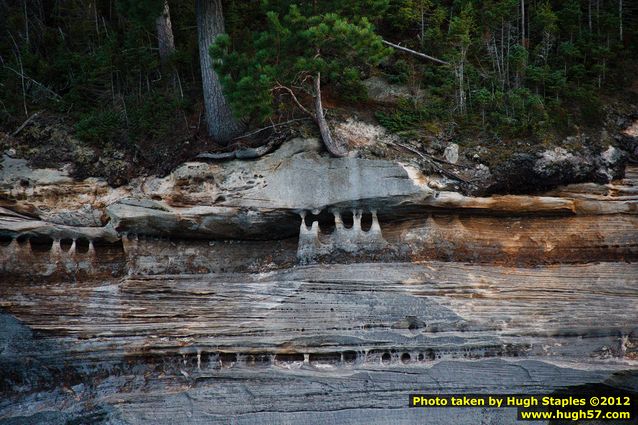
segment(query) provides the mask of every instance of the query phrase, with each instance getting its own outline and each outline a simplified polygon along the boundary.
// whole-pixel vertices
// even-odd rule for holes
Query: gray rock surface
[[[456,164],[458,162],[459,158],[459,148],[458,144],[453,143],[446,147],[444,153],[444,157],[446,161],[452,164]]]
[[[376,423],[388,419],[407,423],[484,420],[493,423],[515,423],[513,410],[414,411],[407,409],[408,393],[550,393],[558,389],[592,383],[604,383],[638,391],[634,357],[638,352],[638,340],[630,336],[637,320],[636,264],[613,263],[530,268],[515,268],[428,261],[421,264],[314,265],[266,273],[243,274],[134,276],[118,280],[86,281],[60,289],[58,283],[40,284],[30,290],[16,282],[0,289],[3,306],[32,329],[27,330],[11,317],[3,345],[16,348],[2,352],[2,360],[13,363],[17,375],[4,375],[4,384],[11,397],[0,399],[0,418],[29,418],[47,411],[75,419],[92,413],[97,406],[105,415],[102,423],[204,423],[275,423],[303,419],[315,424],[345,419],[353,423]],[[24,359],[34,358],[51,379],[34,382],[35,367]],[[600,297],[600,281],[605,281],[605,297]],[[67,387],[60,390],[57,384],[64,377]]]
[[[185,164],[166,177],[140,179],[115,190],[98,180],[68,181],[61,170],[22,182],[32,171],[9,171],[0,187],[0,424],[269,424],[273,423],[432,424],[516,424],[512,409],[408,409],[409,393],[548,393],[593,385],[638,392],[638,169],[629,166],[625,179],[606,184],[586,183],[570,185],[536,196],[465,197],[437,179],[401,163],[354,158],[330,159],[319,154],[317,142],[297,140],[258,160]],[[520,157],[532,174],[538,161],[547,161],[537,172],[551,174],[574,159],[559,152],[550,158]],[[604,150],[600,160],[615,162],[616,151]]]
[[[493,182],[487,192],[526,193],[537,192],[561,185],[575,183],[588,182],[608,183],[615,179],[621,178],[623,174],[627,157],[625,152],[610,145],[600,153],[590,152],[575,153],[562,147],[557,147],[534,154],[530,153],[518,153],[513,155],[497,168],[492,168]],[[568,138],[569,143],[577,142]]]
[[[372,100],[380,103],[395,104],[402,100],[418,101],[423,99],[424,95],[420,90],[415,92],[410,90],[407,86],[395,84],[391,84],[381,77],[373,76],[363,81],[363,85],[366,87],[368,96]]]

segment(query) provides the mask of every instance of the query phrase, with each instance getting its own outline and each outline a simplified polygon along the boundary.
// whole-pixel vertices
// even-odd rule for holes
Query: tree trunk
[[[436,58],[423,53],[419,52],[413,50],[399,45],[388,41],[381,38],[382,43],[401,51],[409,53],[417,56],[437,62],[442,64],[449,65],[449,63],[445,61]]]
[[[597,35],[601,34],[600,33],[600,0],[597,0],[596,3],[596,17]]]
[[[622,43],[623,40],[623,0],[619,0],[619,38]]]
[[[318,72],[314,80],[315,90],[315,106],[316,120],[319,127],[323,142],[329,152],[336,157],[343,157],[347,155],[347,150],[341,146],[337,145],[333,138],[324,114],[321,97],[321,76]]]
[[[461,53],[462,56],[456,71],[458,79],[459,87],[459,111],[462,115],[466,113],[466,94],[464,84],[464,64],[466,55],[464,47]]]
[[[175,53],[175,46],[169,7],[167,0],[165,0],[162,13],[156,20],[156,29],[158,40],[158,45],[161,64],[165,66],[171,54]]]
[[[424,46],[425,40],[425,10],[423,2],[422,1],[420,5],[421,19],[421,29],[420,27],[421,33],[421,46]]]
[[[221,83],[217,74],[214,70],[212,64],[212,59],[209,53],[209,48],[214,42],[217,36],[224,32],[224,20],[221,0],[196,0],[196,7],[200,61],[205,109],[205,116],[209,135],[218,142],[227,143],[235,137],[242,133],[245,127],[240,121],[235,118],[230,107],[223,94]]]
[[[521,46],[525,47],[525,0],[521,0]]]

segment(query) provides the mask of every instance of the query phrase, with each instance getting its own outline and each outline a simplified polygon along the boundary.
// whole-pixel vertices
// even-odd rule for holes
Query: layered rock
[[[72,181],[63,170],[30,171],[22,161],[9,159],[0,184],[0,423],[106,423],[110,424],[233,423],[480,423],[511,424],[516,413],[510,410],[467,409],[431,411],[407,408],[407,393],[549,393],[595,383],[638,392],[638,171],[629,167],[625,179],[606,184],[586,183],[567,186],[536,196],[471,197],[453,191],[446,180],[429,176],[403,163],[355,158],[331,159],[319,153],[317,142],[298,140],[259,160],[185,164],[165,178],[150,177],[113,190],[99,180]]]

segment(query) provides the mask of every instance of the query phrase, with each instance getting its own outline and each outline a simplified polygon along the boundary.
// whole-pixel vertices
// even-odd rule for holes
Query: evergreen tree
[[[380,37],[376,34],[371,20],[378,19],[387,6],[387,1],[378,0],[355,2],[328,1],[286,2],[270,2],[265,5],[267,27],[262,31],[255,31],[252,45],[241,51],[231,49],[230,39],[227,35],[219,38],[211,50],[216,69],[221,76],[225,91],[237,116],[251,116],[262,121],[273,113],[275,97],[281,94],[287,94],[300,110],[314,118],[319,126],[324,144],[333,155],[342,156],[346,153],[333,139],[324,115],[321,93],[323,84],[333,84],[344,90],[357,85],[368,67],[378,64],[390,52],[383,45]],[[307,101],[308,97],[315,98],[311,105]]]
[[[484,131],[506,137],[529,137],[531,132],[549,133],[597,123],[600,118],[600,93],[627,85],[634,75],[624,67],[635,58],[636,43],[635,6],[625,0],[363,0],[347,2],[332,0],[224,0],[204,0],[183,2],[160,0],[68,0],[62,2],[4,0],[0,2],[0,120],[3,129],[14,129],[36,112],[46,110],[66,116],[91,143],[124,143],[137,153],[140,140],[163,140],[166,133],[190,131],[198,123],[196,102],[204,97],[207,128],[216,141],[227,142],[243,131],[243,117],[262,122],[291,106],[305,111],[319,123],[327,145],[335,154],[343,154],[329,133],[319,92],[329,92],[332,100],[360,98],[363,92],[360,80],[371,73],[383,74],[392,82],[418,88],[426,96],[405,100],[392,112],[385,107],[383,123],[395,130],[441,128],[448,121],[462,131],[479,122]],[[167,85],[166,71],[177,74],[181,97],[174,98],[174,85]],[[380,36],[395,44],[396,56],[389,58]],[[447,63],[428,61],[426,56],[413,55],[415,50],[442,59]],[[193,30],[196,21],[200,31]]]
[[[145,27],[155,25],[160,60],[162,65],[166,66],[170,57],[175,51],[175,45],[169,5],[167,0],[118,0],[117,5],[119,12]]]

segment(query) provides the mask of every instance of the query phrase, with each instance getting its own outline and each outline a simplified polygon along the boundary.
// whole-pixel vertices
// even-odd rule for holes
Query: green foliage
[[[249,116],[261,121],[274,113],[276,95],[292,92],[300,96],[311,92],[311,84],[315,75],[321,73],[322,83],[333,84],[346,99],[360,99],[364,94],[360,81],[367,69],[379,63],[390,51],[383,46],[369,18],[376,19],[388,3],[379,0],[347,3],[326,1],[315,5],[310,2],[288,5],[289,2],[265,2],[266,27],[261,31],[254,31],[252,44],[241,49],[232,49],[230,36],[220,36],[211,48],[216,70],[220,74],[227,98],[238,116]]]
[[[465,0],[443,1],[391,0],[389,8],[392,14],[385,20],[394,40],[400,39],[410,47],[449,61],[450,67],[421,62],[408,58],[418,65],[411,76],[398,73],[402,82],[420,79],[420,86],[446,102],[451,119],[465,124],[477,117],[485,130],[507,136],[516,137],[535,135],[542,138],[554,128],[562,133],[567,125],[596,122],[600,117],[600,108],[596,101],[601,88],[617,86],[613,81],[624,78],[615,72],[629,50],[619,42],[619,23],[618,2],[602,0],[596,4],[590,18],[587,4],[578,0],[525,2],[525,38],[522,37],[521,0]],[[383,115],[380,120],[391,128],[421,127],[425,122],[403,112]],[[636,36],[636,28],[630,28],[631,15],[624,15],[623,35],[626,41]],[[559,122],[558,116],[567,118]]]
[[[154,28],[147,26],[162,12],[163,0],[119,0],[115,2],[103,1],[71,0],[49,4],[37,2],[26,2],[27,7],[17,0],[10,0],[6,10],[1,9],[8,2],[0,2],[0,22],[3,26],[3,35],[0,39],[0,122],[22,122],[25,118],[24,103],[28,114],[43,109],[66,113],[76,120],[107,109],[122,109],[125,99],[134,98],[139,101],[159,90],[168,93],[172,88],[168,77],[161,74]],[[199,81],[188,78],[198,66],[196,32],[192,30],[195,19],[193,2],[171,2],[172,21],[178,50],[174,65],[180,74],[183,92],[199,87]]]
[[[135,102],[129,106],[128,121],[129,122],[130,136],[133,141],[144,139],[158,141],[169,136],[174,128],[180,128],[180,121],[184,121],[181,113],[186,107],[184,102],[163,93],[152,93],[140,102]]]
[[[569,99],[573,101],[578,105],[581,116],[581,121],[588,126],[595,126],[601,123],[602,117],[602,105],[595,89],[596,88],[584,86],[576,89],[569,95]]]
[[[315,73],[320,72],[330,100],[362,101],[366,94],[361,80],[371,74],[384,75],[391,83],[405,84],[428,94],[421,106],[407,101],[392,111],[378,114],[379,121],[395,132],[423,128],[428,122],[450,120],[473,129],[479,124],[487,132],[513,137],[542,136],[551,131],[567,132],[573,126],[594,125],[601,119],[600,95],[607,90],[626,85],[635,77],[622,66],[638,52],[638,35],[633,8],[624,8],[622,41],[617,0],[599,0],[589,16],[588,3],[580,0],[548,0],[526,1],[525,37],[521,32],[521,0],[365,0],[345,2],[341,0],[224,0],[227,35],[218,38],[211,51],[228,97],[237,115],[252,117],[258,123],[294,106],[289,89],[306,108],[311,109]],[[185,116],[201,97],[194,1],[169,1],[177,50],[170,62],[179,75],[179,89],[160,67],[153,24],[162,11],[163,0],[68,0],[61,2],[9,0],[0,2],[0,127],[14,129],[34,112],[46,110],[64,114],[76,125],[78,137],[94,146],[113,145],[135,150],[145,141],[160,141],[183,125]],[[435,64],[403,53],[393,54],[380,42],[382,38],[448,61],[450,65]]]
[[[117,0],[116,4],[118,12],[132,20],[143,26],[149,26],[153,24],[155,20],[162,12],[164,4],[164,0]]]
[[[448,38],[452,45],[463,47],[467,47],[471,44],[473,39],[472,36],[475,30],[474,9],[471,3],[467,3],[458,15],[452,17],[449,24]]]
[[[408,62],[402,59],[400,59],[395,61],[386,67],[386,73],[385,75],[388,82],[395,84],[403,84],[407,83],[414,71]]]
[[[397,106],[393,111],[388,113],[382,112],[378,112],[376,116],[379,122],[385,127],[391,131],[399,133],[417,128],[425,125],[426,122],[436,120],[445,116],[445,107],[444,102],[440,99],[432,98],[424,105],[416,105],[408,100],[401,100]]]
[[[122,113],[111,109],[103,111],[97,111],[82,116],[75,126],[76,134],[79,139],[91,144],[99,146],[108,144],[113,145],[121,145],[126,137],[121,130],[125,127],[125,121]]]
[[[139,146],[142,141],[162,142],[164,138],[168,137],[173,129],[180,126],[180,112],[184,105],[173,97],[160,93],[152,93],[141,101],[133,97],[128,98],[128,104],[126,110],[117,108],[110,108],[102,110],[95,110],[82,116],[75,125],[76,135],[79,139],[94,146],[107,146],[123,148]]]

